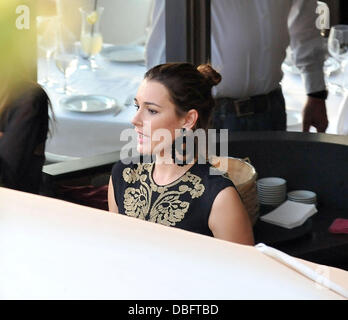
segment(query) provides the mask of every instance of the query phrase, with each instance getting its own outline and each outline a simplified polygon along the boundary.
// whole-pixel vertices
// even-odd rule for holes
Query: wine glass
[[[78,56],[78,50],[74,35],[68,30],[63,27],[60,33],[59,42],[54,57],[57,68],[64,74],[64,88],[58,88],[57,92],[67,95],[71,94],[74,90],[68,86],[68,78],[77,70],[79,61]]]
[[[89,65],[87,68],[91,69],[93,71],[98,68],[98,66],[95,60],[96,55],[102,50],[103,40],[102,35],[100,31],[100,19],[104,9],[103,7],[97,7],[92,11],[87,11],[83,8],[79,8],[81,15],[82,20],[81,29],[81,34],[80,38],[82,55],[83,56],[88,59]]]
[[[58,17],[56,16],[37,16],[37,41],[38,47],[44,54],[46,62],[45,74],[44,79],[40,80],[40,84],[50,87],[56,82],[49,78],[49,71],[52,54],[53,54],[57,47],[57,39]]]
[[[344,77],[345,69],[348,59],[348,25],[335,25],[330,30],[328,42],[328,51],[334,58],[340,62],[341,71],[343,76],[343,83],[337,85],[337,91],[335,92],[342,93],[344,90]]]

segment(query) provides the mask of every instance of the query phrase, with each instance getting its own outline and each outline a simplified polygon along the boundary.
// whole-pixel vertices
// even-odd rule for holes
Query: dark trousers
[[[286,131],[286,121],[285,100],[280,87],[279,89],[272,91],[272,93],[267,95],[267,103],[268,107],[266,111],[247,115],[238,115],[231,106],[235,100],[230,98],[217,98],[215,110],[213,116],[213,128],[218,129],[227,129],[230,131]],[[254,105],[255,110],[257,110],[258,106]],[[252,99],[251,103],[257,104]]]

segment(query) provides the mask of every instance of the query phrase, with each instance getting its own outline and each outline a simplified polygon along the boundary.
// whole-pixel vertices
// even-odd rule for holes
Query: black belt
[[[264,113],[270,110],[270,100],[273,96],[281,94],[281,88],[277,88],[269,93],[262,95],[258,95],[241,99],[227,98],[217,98],[216,101],[218,109],[224,109],[220,111],[222,111],[235,113],[237,117],[249,116],[255,114],[260,113]]]

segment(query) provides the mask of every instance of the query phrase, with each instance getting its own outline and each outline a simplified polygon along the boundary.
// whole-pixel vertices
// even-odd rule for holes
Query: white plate
[[[276,207],[280,205],[286,201],[278,202],[264,202],[260,201],[260,204],[272,206]]]
[[[270,199],[286,198],[286,194],[284,193],[285,194],[275,195],[270,195],[258,194],[258,196],[259,198]]]
[[[283,178],[273,177],[266,177],[268,178],[263,178],[258,180],[257,183],[258,186],[263,187],[278,187],[282,186],[286,184],[286,180],[282,179]]]
[[[305,190],[296,190],[288,193],[288,197],[299,200],[311,200],[316,198],[316,194],[314,192]]]
[[[296,203],[311,204],[317,204],[317,201],[316,200],[308,201],[302,200],[298,200],[288,199],[289,201],[298,202]]]
[[[257,186],[260,190],[273,192],[274,191],[281,191],[286,189],[286,183],[285,183],[281,185],[266,186],[261,183],[257,183]]]
[[[286,184],[281,186],[268,187],[264,187],[264,186],[258,184],[257,186],[257,190],[262,193],[286,193]]]
[[[275,201],[265,200],[259,199],[259,202],[262,204],[278,204],[282,203],[286,201],[286,199],[277,200]]]
[[[285,193],[273,194],[268,194],[262,193],[258,193],[258,196],[264,198],[284,198],[286,197],[286,193],[284,192]]]
[[[286,199],[274,200],[275,201],[267,200],[259,199],[259,203],[264,204],[278,205],[286,201]]]
[[[286,198],[286,193],[279,194],[275,195],[271,194],[267,195],[266,194],[258,193],[258,196],[261,198],[274,198],[272,199],[279,198]]]
[[[285,201],[286,199],[286,197],[272,198],[266,198],[258,197],[260,201],[261,200],[263,201],[274,202]]]
[[[258,188],[257,190],[259,194],[266,195],[275,195],[273,196],[282,195],[286,195],[286,189],[282,190],[268,190],[270,191],[261,190]]]
[[[308,199],[303,199],[288,197],[289,200],[296,201],[311,202],[316,201],[316,197]]]
[[[60,105],[67,110],[77,112],[89,113],[100,112],[116,108],[118,108],[120,112],[122,108],[118,105],[117,101],[113,98],[101,95],[77,95],[73,96],[67,97],[60,100]]]
[[[145,60],[145,48],[142,46],[130,45],[126,45],[124,46],[110,46],[103,48],[100,54],[103,58],[112,62],[141,62]]]

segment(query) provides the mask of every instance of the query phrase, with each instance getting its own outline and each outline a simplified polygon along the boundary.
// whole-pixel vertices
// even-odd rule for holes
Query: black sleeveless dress
[[[113,166],[112,173],[112,179],[114,190],[115,200],[118,207],[119,213],[133,217],[202,234],[205,235],[214,236],[208,226],[208,221],[212,205],[216,197],[220,191],[228,187],[234,187],[232,181],[225,175],[212,175],[211,172],[218,172],[208,164],[199,164],[196,162],[185,174],[175,181],[167,185],[157,185],[154,181],[152,175],[154,167],[154,163],[133,163],[126,165],[120,161]]]

